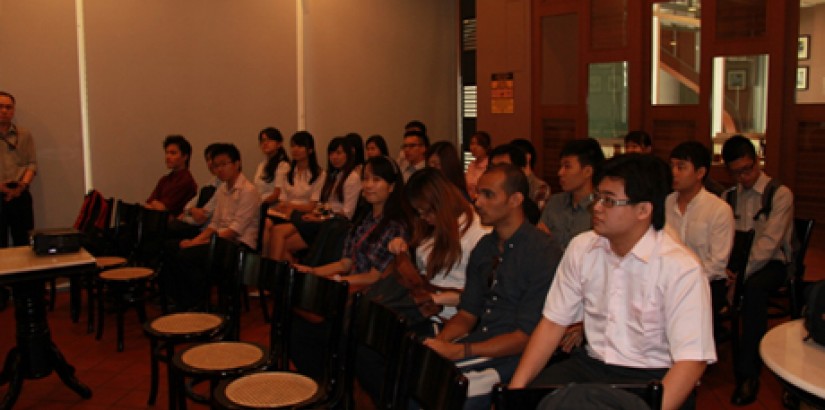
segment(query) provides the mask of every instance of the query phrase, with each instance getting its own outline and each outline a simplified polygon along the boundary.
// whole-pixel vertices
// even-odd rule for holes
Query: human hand
[[[321,222],[325,219],[320,215],[313,212],[311,213],[307,212],[309,213],[304,213],[302,216],[302,220],[309,222]]]
[[[583,331],[583,327],[582,323],[577,323],[568,327],[565,332],[562,338],[560,343],[560,347],[565,353],[569,353],[576,347],[580,347],[583,341],[584,337]]]
[[[392,253],[396,255],[400,253],[408,252],[408,246],[405,240],[401,237],[397,237],[393,239],[388,243],[388,250]]]
[[[304,265],[298,264],[292,264],[293,268],[298,271],[303,273],[314,274],[314,269],[315,268]]]
[[[430,338],[424,340],[423,344],[429,347],[435,351],[441,356],[451,360],[458,360],[464,358],[464,345]]]
[[[208,213],[205,209],[201,208],[191,208],[189,211],[190,217],[191,215],[193,219],[196,223],[203,224],[208,218]]]

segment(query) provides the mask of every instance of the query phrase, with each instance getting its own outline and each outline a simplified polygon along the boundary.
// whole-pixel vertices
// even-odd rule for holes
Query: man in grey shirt
[[[566,248],[571,239],[580,233],[591,229],[590,197],[593,191],[592,179],[600,168],[605,159],[604,155],[598,142],[591,138],[573,140],[566,143],[561,152],[560,157],[561,164],[558,173],[560,182],[563,192],[552,195],[542,213],[540,221],[537,227],[555,238],[562,247]]]

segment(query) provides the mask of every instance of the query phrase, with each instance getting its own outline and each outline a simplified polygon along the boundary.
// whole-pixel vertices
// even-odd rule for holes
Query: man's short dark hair
[[[213,153],[215,148],[221,144],[219,143],[212,143],[207,146],[204,150],[204,156],[206,159],[210,159],[214,157]]]
[[[421,121],[417,120],[413,120],[409,122],[404,126],[405,131],[415,130],[419,130],[420,131],[425,135],[427,135],[427,128],[425,124]]]
[[[530,161],[529,165],[532,170],[535,165],[537,154],[536,150],[533,144],[529,140],[521,138],[511,140],[510,144],[518,147],[526,153],[530,155]]]
[[[605,178],[614,178],[623,180],[625,192],[629,200],[633,203],[650,202],[652,206],[652,214],[651,223],[656,230],[661,230],[665,222],[665,199],[671,189],[672,181],[672,176],[670,168],[664,161],[653,155],[630,153],[616,156],[606,161],[595,181],[596,186]]]
[[[575,156],[581,167],[590,166],[593,170],[594,175],[598,174],[605,160],[603,151],[599,143],[593,138],[585,138],[583,139],[575,139],[567,142],[563,147],[561,151],[560,158],[571,156]]]
[[[220,155],[227,155],[232,162],[237,162],[241,159],[239,150],[234,144],[228,143],[221,143],[216,145],[212,152],[212,158],[216,157]]]
[[[489,166],[485,174],[496,172],[500,172],[504,174],[505,178],[503,185],[503,189],[508,196],[518,193],[522,193],[522,209],[524,216],[530,223],[535,225],[540,218],[541,211],[529,195],[529,181],[521,168],[513,164],[503,163]]]
[[[513,144],[504,144],[496,147],[489,153],[490,164],[492,164],[492,159],[498,156],[507,155],[509,158],[512,164],[522,169],[527,165],[525,151]]]
[[[652,139],[650,135],[644,131],[637,130],[628,132],[624,139],[625,144],[632,142],[642,147],[652,147]]]
[[[757,157],[755,148],[751,140],[739,134],[730,137],[723,145],[722,150],[722,157],[726,165],[741,158],[747,157],[755,161]]]
[[[429,148],[430,144],[429,139],[425,133],[421,131],[415,130],[409,130],[404,133],[404,138],[411,137],[417,137],[425,147],[425,148]]]
[[[14,96],[10,93],[5,91],[0,91],[0,96],[5,96],[11,99],[12,103],[12,104],[16,105],[16,100]]]
[[[711,155],[709,150],[701,143],[697,141],[686,141],[676,146],[672,151],[670,155],[670,159],[675,159],[688,161],[692,163],[695,170],[699,170],[701,168],[705,168],[705,174],[703,177],[703,181],[707,178],[710,171],[711,161]]]
[[[181,152],[183,154],[187,156],[186,163],[186,167],[189,168],[189,161],[191,157],[192,147],[190,143],[181,135],[170,135],[165,138],[163,145],[164,149],[168,148],[169,145],[176,145]]]

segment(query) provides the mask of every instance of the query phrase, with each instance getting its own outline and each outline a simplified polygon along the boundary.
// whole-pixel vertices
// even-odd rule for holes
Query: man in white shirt
[[[661,379],[664,386],[663,409],[693,406],[692,390],[708,365],[716,360],[711,321],[711,304],[707,280],[699,262],[683,245],[664,232],[664,202],[670,186],[670,174],[666,164],[655,156],[640,154],[628,154],[615,157],[605,163],[597,182],[593,205],[593,231],[586,232],[573,239],[566,250],[546,299],[542,320],[532,335],[510,384],[511,388],[523,388],[539,375],[534,383],[603,382]],[[542,372],[543,367],[561,342],[566,326],[583,320],[588,344],[586,350],[574,353],[570,359],[552,365]]]
[[[422,169],[426,166],[425,153],[429,145],[429,140],[426,134],[421,131],[415,130],[410,130],[405,132],[402,148],[404,157],[406,161],[406,165],[402,168],[403,181],[407,181],[412,174],[416,171]]]
[[[725,193],[724,198],[733,206],[736,231],[754,231],[753,243],[749,253],[742,290],[741,322],[742,332],[739,342],[738,357],[733,358],[737,386],[731,400],[734,405],[744,405],[754,402],[758,392],[761,361],[758,351],[759,342],[767,330],[767,306],[770,293],[783,285],[787,275],[786,266],[792,259],[791,243],[793,223],[793,195],[787,187],[779,184],[760,170],[755,148],[748,138],[738,135],[727,140],[723,146],[722,155],[726,168],[738,185]],[[769,210],[765,205],[770,202]]]
[[[727,303],[727,279],[726,268],[733,244],[734,230],[733,212],[727,203],[705,189],[704,184],[711,166],[711,156],[709,150],[698,141],[687,141],[674,148],[670,155],[670,163],[673,176],[673,192],[667,198],[665,203],[666,215],[666,228],[696,254],[704,269],[710,284],[714,317],[714,333],[717,337],[722,328],[719,313]]]

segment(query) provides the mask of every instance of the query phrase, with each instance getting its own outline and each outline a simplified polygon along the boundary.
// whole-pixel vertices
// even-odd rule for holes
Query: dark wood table
[[[15,309],[16,337],[16,346],[9,351],[0,375],[0,385],[9,384],[8,390],[0,402],[0,410],[10,409],[18,399],[24,379],[37,379],[45,377],[55,371],[64,383],[82,397],[87,399],[92,396],[92,391],[75,377],[75,370],[65,359],[51,338],[46,315],[45,281],[58,276],[71,276],[85,273],[96,268],[94,257],[84,250],[69,254],[37,256],[29,246],[0,249],[0,285],[12,286]]]

